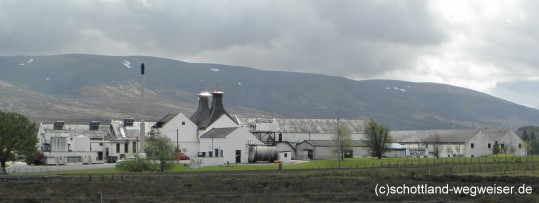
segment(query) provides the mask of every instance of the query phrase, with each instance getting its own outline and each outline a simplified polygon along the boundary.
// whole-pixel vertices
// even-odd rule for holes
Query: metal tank
[[[250,146],[249,151],[249,162],[257,162],[259,161],[272,162],[277,159],[277,150],[275,146]]]

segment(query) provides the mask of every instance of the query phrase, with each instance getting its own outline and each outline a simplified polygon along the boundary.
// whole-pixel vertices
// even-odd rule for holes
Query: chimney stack
[[[145,67],[143,62],[141,65],[141,74],[142,78],[141,89],[141,101],[142,105],[141,110],[142,110],[141,115],[140,134],[140,143],[139,152],[144,154],[145,142],[145,125],[144,116],[146,112],[145,111],[145,103],[144,99],[145,99],[144,95],[145,87]]]
[[[222,101],[224,93],[220,88],[218,84],[215,90],[212,94],[213,98],[212,99],[212,105],[210,109],[210,116],[209,120],[208,125],[207,125],[203,127],[207,127],[218,119],[223,115],[227,116],[234,121],[234,120],[228,113],[225,109]]]
[[[209,97],[212,95],[204,89],[204,91],[203,89],[199,95],[198,93],[199,104],[198,102],[198,107],[195,113],[191,116],[190,120],[194,122],[196,125],[200,127],[202,123],[207,122],[205,121],[209,120],[210,114],[210,110],[208,106]]]

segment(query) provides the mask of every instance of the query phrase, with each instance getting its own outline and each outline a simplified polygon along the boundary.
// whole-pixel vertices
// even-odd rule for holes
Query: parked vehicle
[[[190,157],[189,157],[183,153],[182,152],[178,152],[178,160],[190,160]]]

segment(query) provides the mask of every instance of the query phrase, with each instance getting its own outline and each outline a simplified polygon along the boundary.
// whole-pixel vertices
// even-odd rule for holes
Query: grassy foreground
[[[539,194],[535,191],[530,194],[458,194],[454,193],[440,194],[398,194],[386,196],[376,194],[377,185],[400,186],[404,185],[457,186],[505,186],[517,188],[526,185],[536,190],[539,185],[539,157],[524,157],[500,156],[498,157],[464,158],[384,158],[380,160],[373,158],[356,158],[343,160],[339,169],[337,160],[318,160],[302,163],[282,165],[284,170],[278,170],[278,164],[233,164],[229,166],[212,166],[195,169],[176,164],[170,172],[124,172],[115,168],[94,170],[65,171],[53,172],[62,176],[5,176],[0,179],[0,202],[98,202],[102,196],[104,202],[305,202],[412,201],[425,201],[446,202],[450,201],[497,202],[539,202]]]
[[[322,169],[329,169],[342,168],[351,169],[374,168],[393,168],[397,170],[405,168],[415,168],[419,167],[423,169],[446,170],[445,175],[448,171],[452,174],[476,174],[486,175],[490,174],[495,175],[508,175],[512,172],[519,174],[520,170],[528,172],[527,175],[539,175],[539,156],[515,157],[517,156],[500,155],[502,156],[495,156],[471,158],[467,157],[435,158],[384,158],[380,159],[374,158],[348,158],[340,162],[339,168],[339,161],[335,159],[327,160],[315,160],[301,163],[287,164],[282,165],[283,170]],[[224,171],[246,171],[269,170],[278,170],[279,164],[275,163],[260,163],[256,164],[230,164],[230,166],[209,166],[196,169],[193,169],[186,165],[180,164],[175,164],[170,172]],[[83,170],[61,171],[50,172],[50,174],[103,174],[130,173],[114,168],[107,169]],[[498,172],[503,171],[506,173],[500,174],[495,172],[486,170],[498,169]],[[537,171],[533,168],[537,165]]]

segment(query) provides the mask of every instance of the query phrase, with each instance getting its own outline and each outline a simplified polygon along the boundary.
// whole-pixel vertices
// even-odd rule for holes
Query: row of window
[[[506,148],[505,147],[504,144],[501,144],[500,147],[502,149]],[[491,143],[488,143],[488,148],[490,149],[492,147]],[[473,144],[472,142],[470,147],[473,148],[474,148],[474,142]],[[518,148],[521,149],[522,147],[521,143],[520,145],[519,143]],[[494,144],[497,145],[497,142]]]
[[[136,153],[137,151],[137,144],[136,142],[132,142],[132,147],[133,153]],[[128,153],[129,151],[129,143],[124,143],[124,153]],[[122,144],[118,143],[116,145],[116,153],[120,153],[120,145]]]
[[[223,150],[220,150],[216,148],[214,152],[210,151],[207,152],[208,157],[223,157]],[[198,157],[206,157],[206,152],[199,152],[198,155]]]

